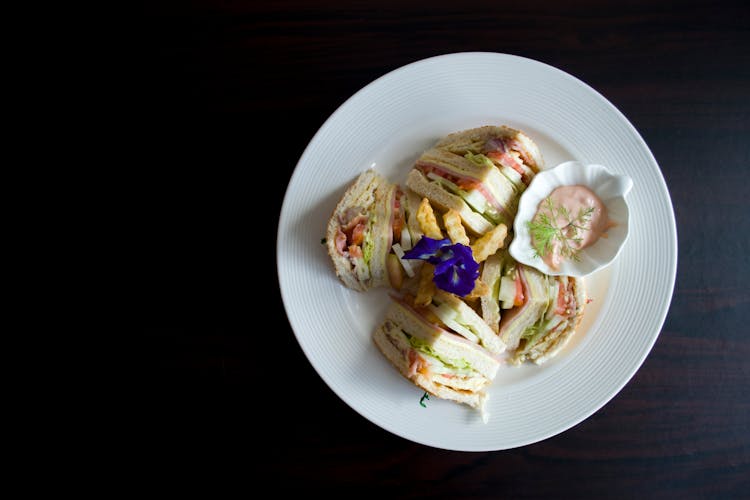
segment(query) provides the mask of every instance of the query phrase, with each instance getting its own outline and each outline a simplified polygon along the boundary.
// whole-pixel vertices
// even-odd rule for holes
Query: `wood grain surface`
[[[135,340],[134,378],[145,383],[134,420],[142,431],[143,474],[171,485],[213,484],[217,468],[222,480],[238,479],[246,496],[264,485],[307,493],[353,492],[409,497],[750,498],[750,171],[750,10],[745,2],[551,1],[498,2],[231,1],[152,1],[135,29],[137,70],[132,89],[140,124],[130,132],[139,174],[133,190],[133,231],[137,237],[126,270],[137,289],[131,301],[135,324],[147,327]],[[432,449],[389,434],[357,414],[332,393],[305,358],[286,320],[276,278],[275,235],[285,188],[302,151],[326,118],[351,95],[374,79],[405,64],[433,55],[465,51],[490,51],[520,55],[551,64],[588,83],[621,110],[641,134],[658,160],[671,194],[678,228],[679,254],[677,282],[669,314],[654,349],[631,381],[602,409],[572,429],[540,443],[504,452],[464,453]]]

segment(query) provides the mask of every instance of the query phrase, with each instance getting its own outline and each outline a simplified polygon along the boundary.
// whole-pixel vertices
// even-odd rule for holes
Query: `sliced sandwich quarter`
[[[530,137],[521,131],[505,126],[484,126],[450,134],[436,144],[435,148],[443,149],[462,156],[468,153],[475,155],[483,155],[491,159],[502,172],[510,179],[517,183],[520,181],[527,185],[536,173],[544,168],[544,162],[538,147]]]
[[[373,337],[376,345],[383,354],[403,376],[423,390],[440,398],[459,402],[481,411],[485,422],[487,417],[485,406],[488,396],[484,390],[496,376],[500,361],[485,349],[428,321],[418,312],[405,302],[396,298],[387,311],[385,320],[376,330]]]
[[[512,361],[516,363],[531,361],[540,364],[557,354],[574,333],[582,317],[586,301],[584,284],[582,280],[563,276],[548,276],[530,267],[516,263],[510,275],[503,276],[502,280],[512,280],[515,284],[513,293],[517,295],[511,300],[512,308],[504,312],[500,324],[499,333],[509,350],[514,350]],[[500,297],[503,304],[509,302],[507,297],[503,302],[503,283],[501,283]]]
[[[537,364],[541,364],[553,357],[564,347],[573,335],[582,319],[586,300],[585,288],[582,279],[564,276],[550,277],[550,304],[544,316],[534,325],[526,330],[514,355],[513,362],[520,363],[526,361],[532,361]]]
[[[395,249],[402,252],[408,250],[421,235],[416,219],[416,208],[420,200],[415,194],[402,192],[398,185],[389,182],[373,170],[367,170],[361,174],[347,190],[337,205],[327,225],[326,234],[327,249],[337,275],[347,287],[361,292],[374,287],[394,285],[398,288],[403,277],[402,273],[413,274],[412,266],[393,253]]]

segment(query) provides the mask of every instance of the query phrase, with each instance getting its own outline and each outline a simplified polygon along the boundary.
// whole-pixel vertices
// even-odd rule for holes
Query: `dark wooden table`
[[[148,328],[135,345],[145,361],[134,364],[147,389],[140,394],[137,421],[144,431],[143,453],[153,476],[190,488],[214,466],[244,483],[247,495],[270,479],[278,490],[296,488],[309,493],[352,487],[360,494],[387,490],[389,494],[497,497],[748,498],[750,491],[750,9],[742,2],[629,2],[616,6],[594,1],[552,2],[444,2],[222,1],[152,1],[134,35],[141,41],[134,92],[140,121],[129,134],[141,173],[133,194],[133,225],[137,239],[132,254],[133,310]],[[672,304],[660,337],[640,370],[618,395],[593,416],[563,434],[524,448],[492,453],[459,453],[428,448],[389,434],[358,415],[328,389],[305,358],[285,318],[275,271],[275,234],[285,187],[303,149],[323,122],[347,98],[370,81],[405,64],[433,55],[463,51],[494,51],[525,56],[556,66],[596,88],[628,117],[653,151],[672,195],[679,237],[678,277]]]

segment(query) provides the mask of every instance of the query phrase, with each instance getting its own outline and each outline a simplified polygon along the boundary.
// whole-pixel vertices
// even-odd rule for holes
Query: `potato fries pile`
[[[479,263],[484,262],[489,256],[494,254],[504,246],[504,241],[507,235],[507,226],[503,224],[498,225],[472,243],[466,231],[458,212],[452,209],[445,212],[442,217],[445,229],[452,243],[460,243],[471,247],[474,259]],[[420,228],[424,235],[434,239],[443,239],[443,233],[431,204],[427,198],[423,198],[417,210],[417,220]],[[436,288],[433,279],[434,265],[425,263],[420,272],[418,289],[414,304],[423,307],[431,304]],[[478,278],[472,291],[465,299],[472,301],[490,293],[489,287]]]

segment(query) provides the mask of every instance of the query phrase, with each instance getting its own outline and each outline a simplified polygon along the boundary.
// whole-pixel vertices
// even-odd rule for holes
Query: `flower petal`
[[[464,245],[460,243],[455,243],[457,244],[451,245],[451,249],[455,255],[459,256],[463,261],[474,261],[472,250],[469,246]]]
[[[459,243],[451,244],[449,239],[436,240],[425,236],[410,250],[404,253],[404,258],[426,260],[435,266],[433,281],[439,288],[463,297],[472,291],[476,280],[479,274],[479,264],[475,261],[470,247]]]
[[[470,293],[473,289],[478,271],[475,276],[467,274],[455,267],[444,273],[435,275],[433,280],[438,287],[444,290],[457,295],[463,297]]]
[[[444,247],[451,245],[450,239],[446,239],[438,240],[424,236],[419,241],[412,249],[404,253],[404,258],[409,259],[416,259],[427,260],[435,255]]]
[[[451,269],[458,264],[458,258],[454,256],[454,258],[443,261],[432,262],[435,266],[434,274],[438,274],[442,274],[446,272]]]

